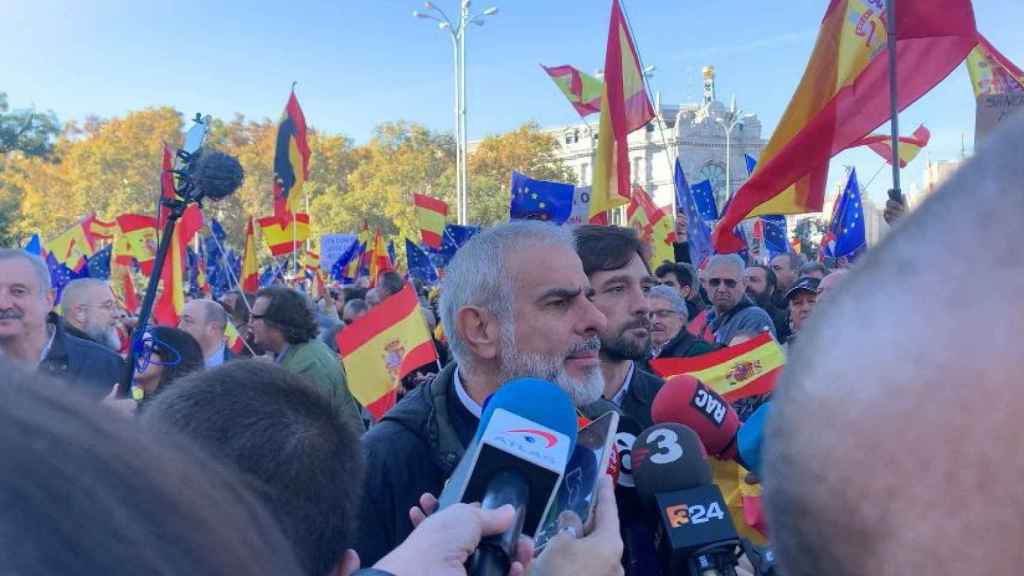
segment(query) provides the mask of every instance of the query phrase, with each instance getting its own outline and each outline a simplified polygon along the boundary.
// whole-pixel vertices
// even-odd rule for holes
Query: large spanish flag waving
[[[151,216],[139,214],[122,214],[115,219],[120,232],[115,239],[112,252],[115,263],[121,265],[130,266],[133,260],[137,261],[143,274],[147,275],[151,273],[157,245],[157,220]]]
[[[348,377],[349,387],[356,399],[367,408],[376,421],[395,404],[397,387],[401,379],[415,369],[437,360],[437,353],[419,307],[419,302],[411,286],[407,284],[400,292],[386,299],[337,334],[337,342]]]
[[[636,49],[618,0],[613,0],[605,59],[604,78],[604,87],[602,92],[597,154],[595,162],[589,216],[593,218],[606,211],[629,203],[631,190],[630,163],[628,152],[628,134],[646,125],[654,116],[654,111],[645,87],[643,75]]]
[[[978,43],[968,56],[966,63],[976,98],[991,95],[1024,92],[1024,72],[994,47],[980,32],[977,36]]]
[[[263,239],[274,256],[289,254],[302,248],[309,235],[309,227],[310,219],[308,214],[304,213],[290,213],[259,218],[258,223],[261,228]]]
[[[281,217],[283,214],[295,212],[299,195],[305,182],[308,178],[308,170],[310,155],[310,150],[307,139],[307,128],[304,115],[293,91],[288,100],[285,111],[278,126],[274,159],[274,171],[273,194],[275,216]]]
[[[688,374],[695,377],[729,401],[734,401],[745,397],[771,392],[785,362],[785,353],[770,333],[766,332],[746,342],[695,357],[685,358],[667,358],[651,360],[651,367],[665,379],[680,374]]]
[[[880,0],[832,0],[825,14],[813,52],[800,84],[779,124],[762,153],[752,176],[736,193],[715,230],[714,241],[718,252],[736,252],[743,248],[742,242],[733,230],[744,218],[762,215],[816,212],[822,209],[829,159],[884,123],[890,116],[887,39],[884,2]],[[971,0],[899,0],[896,4],[898,110],[904,109],[930,90],[964,60],[977,43]]]

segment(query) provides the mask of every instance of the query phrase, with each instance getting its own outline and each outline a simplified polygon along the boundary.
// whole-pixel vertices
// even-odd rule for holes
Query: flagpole
[[[888,62],[890,90],[891,132],[892,176],[893,187],[890,194],[893,200],[902,201],[902,196],[900,178],[898,109],[896,35],[897,37],[895,0],[887,0],[886,5],[888,25],[887,41],[888,49]]]
[[[620,7],[631,38],[632,38],[646,91],[649,98],[652,92],[648,78],[647,69],[644,64],[638,40],[632,30],[632,27],[625,4],[625,0],[619,0]],[[674,182],[674,164],[678,157],[678,148],[670,153],[667,137],[664,132],[664,124],[662,114],[659,108],[655,113],[659,134],[666,152],[665,156],[670,177],[670,182]],[[676,200],[676,194],[674,190],[672,196],[673,221],[678,213],[678,208]],[[628,145],[628,135],[627,137],[627,147]]]
[[[252,309],[249,302],[244,296],[244,291],[240,283],[240,279],[236,278],[231,269],[230,263],[227,259],[226,251],[221,244],[215,234],[211,232],[211,236],[217,245],[220,252],[223,265],[225,270],[229,276],[229,280],[233,283],[235,288],[242,296],[242,300],[249,312],[252,313]]]

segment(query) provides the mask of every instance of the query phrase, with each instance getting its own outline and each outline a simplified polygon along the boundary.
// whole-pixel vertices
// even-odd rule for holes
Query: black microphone
[[[619,426],[613,442],[618,453],[619,463],[615,492],[620,522],[620,532],[624,546],[622,562],[626,576],[636,576],[658,573],[658,561],[654,541],[657,526],[651,520],[651,516],[645,509],[635,487],[633,472],[634,468],[632,452],[637,438],[643,430],[637,420],[623,412],[620,416]]]
[[[691,576],[735,575],[739,538],[720,489],[712,481],[712,474],[703,445],[694,430],[679,424],[655,424],[643,432],[637,439],[632,452],[633,474],[639,496],[649,509],[655,509],[658,521],[657,550],[663,574],[683,574]]]

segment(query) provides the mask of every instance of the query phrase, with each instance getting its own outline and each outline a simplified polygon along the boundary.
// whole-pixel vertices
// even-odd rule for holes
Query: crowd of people
[[[832,270],[790,252],[757,264],[732,254],[716,254],[696,268],[685,261],[654,263],[634,229],[612,226],[560,227],[536,221],[516,221],[486,229],[458,249],[437,288],[425,287],[393,271],[328,290],[319,301],[286,284],[188,301],[176,326],[150,326],[140,335],[106,281],[72,280],[56,308],[48,270],[41,258],[19,249],[0,249],[0,446],[5,464],[0,479],[0,534],[0,559],[12,573],[140,573],[459,574],[482,536],[501,532],[513,522],[512,510],[459,505],[436,511],[438,497],[476,432],[485,402],[504,382],[526,375],[556,383],[583,414],[600,402],[642,429],[652,425],[652,402],[665,382],[649,368],[654,358],[696,358],[767,333],[785,347],[788,362],[776,391],[737,408],[742,419],[768,400],[774,406],[768,429],[763,474],[770,533],[784,574],[858,574],[1010,572],[1021,554],[1011,541],[1021,533],[1014,479],[1017,334],[1024,318],[1011,298],[1024,275],[1010,238],[1024,205],[1013,189],[1022,170],[1010,153],[1022,130],[1019,122],[973,161],[861,264]],[[353,396],[338,352],[337,335],[412,281],[442,360],[396,382],[403,398],[377,422]],[[523,540],[511,568],[512,574],[644,574],[636,537],[649,523],[634,494],[601,480],[593,522],[584,531],[566,530],[538,554]],[[965,496],[963,514],[948,515],[948,494]],[[245,346],[235,353],[228,346],[229,327],[239,332]],[[994,289],[964,305],[977,280]],[[131,390],[118,386],[129,369],[134,376]],[[923,523],[933,544],[914,531]]]

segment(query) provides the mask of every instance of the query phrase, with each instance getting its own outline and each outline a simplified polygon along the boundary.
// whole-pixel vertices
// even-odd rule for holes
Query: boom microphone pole
[[[191,203],[195,203],[201,207],[203,199],[220,200],[232,194],[241,184],[244,178],[244,171],[236,158],[215,150],[202,149],[212,118],[197,113],[193,121],[195,125],[186,133],[184,147],[177,151],[175,166],[172,172],[176,176],[174,187],[175,198],[160,197],[160,205],[168,209],[168,216],[163,228],[154,263],[136,326],[133,332],[128,361],[119,384],[119,395],[125,397],[130,395],[139,348],[154,307],[157,289],[176,224]],[[171,290],[171,286],[165,286],[164,290]]]

